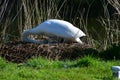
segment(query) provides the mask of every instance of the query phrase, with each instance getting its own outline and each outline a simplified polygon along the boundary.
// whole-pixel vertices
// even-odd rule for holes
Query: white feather
[[[38,43],[42,43],[39,41],[30,39],[28,36],[28,35],[33,34],[38,35],[42,33],[55,35],[56,36],[60,37],[74,41],[79,42],[77,43],[82,43],[82,40],[81,42],[80,37],[85,36],[86,36],[84,32],[83,32],[78,28],[74,26],[70,23],[66,21],[62,20],[52,19],[48,20],[47,20],[40,24],[36,27],[29,30],[24,31],[22,36],[22,40],[26,42]]]

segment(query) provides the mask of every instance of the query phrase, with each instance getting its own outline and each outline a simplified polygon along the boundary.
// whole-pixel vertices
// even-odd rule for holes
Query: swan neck
[[[28,37],[30,34],[28,30],[27,30],[23,32],[22,37],[23,42],[24,41],[28,40]]]
[[[22,35],[22,41],[34,43],[39,44],[41,44],[41,42],[37,40],[34,40],[29,38],[29,35],[33,33],[30,32],[30,30],[26,30],[28,31],[24,31]]]

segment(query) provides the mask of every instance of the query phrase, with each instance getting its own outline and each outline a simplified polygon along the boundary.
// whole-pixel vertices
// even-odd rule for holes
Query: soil
[[[74,60],[82,56],[84,56],[85,51],[91,47],[86,44],[82,45],[78,43],[62,43],[46,44],[42,44],[38,45],[40,44],[27,43],[20,41],[12,41],[10,42],[9,42],[5,44],[1,44],[0,47],[0,55],[6,59],[8,61],[10,61],[18,63],[24,62],[33,57],[37,57],[41,56],[47,58],[47,59],[62,60],[71,59],[69,60]]]

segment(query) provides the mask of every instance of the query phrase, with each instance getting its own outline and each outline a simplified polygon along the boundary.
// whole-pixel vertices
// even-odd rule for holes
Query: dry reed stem
[[[119,15],[120,15],[120,0],[107,0],[109,4],[110,4],[115,8]]]

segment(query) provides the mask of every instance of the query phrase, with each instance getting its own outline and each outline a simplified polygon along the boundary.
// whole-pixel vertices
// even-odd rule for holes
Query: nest
[[[8,61],[10,61],[18,63],[24,62],[29,59],[33,57],[37,57],[40,56],[44,57],[48,59],[53,59],[62,60],[69,59],[73,60],[84,55],[86,49],[91,48],[87,45],[82,45],[78,43],[64,43],[48,44],[43,44],[39,45],[37,44],[27,43],[19,41],[14,41],[16,42],[10,42],[6,44],[1,44],[0,49],[0,55],[6,59]]]

